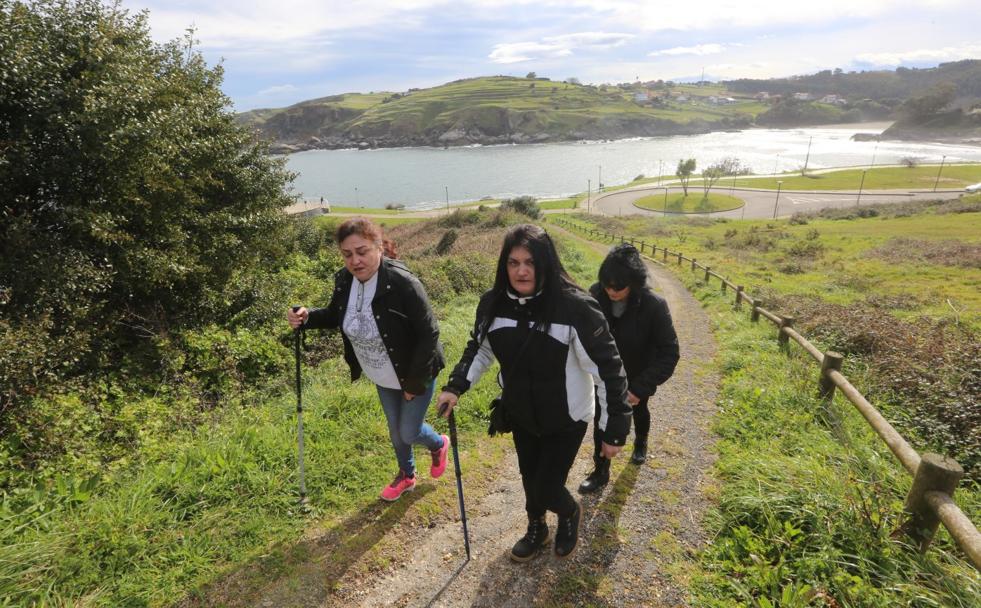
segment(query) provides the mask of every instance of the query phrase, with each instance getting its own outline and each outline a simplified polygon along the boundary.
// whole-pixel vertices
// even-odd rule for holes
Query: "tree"
[[[687,198],[689,182],[696,168],[696,161],[693,157],[686,160],[683,159],[679,161],[676,171],[678,177],[682,184],[685,198],[686,196]]]
[[[909,119],[916,121],[923,120],[941,112],[955,99],[957,88],[953,83],[945,82],[934,87],[924,94],[907,99],[899,108],[900,113]]]
[[[706,199],[710,191],[717,181],[723,177],[745,174],[749,171],[742,166],[738,158],[732,157],[727,157],[711,165],[702,171],[703,187]]]
[[[568,84],[576,85],[580,85],[581,83],[579,79],[575,77],[569,77],[564,81]]]
[[[532,71],[526,74],[526,78],[529,79],[533,79],[537,78],[537,76],[536,72]]]
[[[0,0],[0,233],[0,292],[3,297],[0,342],[6,349],[0,359],[0,412],[19,394],[34,391],[45,381],[18,374],[17,361],[39,361],[60,380],[98,370],[112,370],[139,345],[177,330],[225,319],[249,304],[249,278],[277,263],[287,245],[285,240],[288,173],[249,132],[235,124],[228,99],[221,91],[222,67],[209,68],[193,46],[192,35],[163,45],[152,42],[145,14],[131,15],[118,5],[94,0]]]

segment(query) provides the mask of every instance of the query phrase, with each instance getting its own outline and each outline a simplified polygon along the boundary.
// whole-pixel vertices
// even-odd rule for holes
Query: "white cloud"
[[[893,52],[866,53],[855,56],[856,62],[880,66],[898,66],[905,63],[953,61],[963,59],[975,59],[981,57],[981,45],[967,45],[959,47],[947,47],[932,49],[922,49]]]
[[[298,91],[297,87],[291,84],[287,84],[285,85],[277,85],[260,90],[257,94],[259,96],[274,96],[282,94],[291,93]]]
[[[652,57],[663,56],[692,55],[701,56],[722,53],[726,46],[712,42],[711,44],[705,44],[688,47],[675,47],[649,53],[648,55]]]
[[[506,64],[534,60],[564,57],[572,55],[575,50],[582,49],[606,49],[621,46],[635,36],[631,34],[600,32],[580,32],[564,35],[544,37],[541,42],[521,42],[496,44],[488,57],[494,63]]]

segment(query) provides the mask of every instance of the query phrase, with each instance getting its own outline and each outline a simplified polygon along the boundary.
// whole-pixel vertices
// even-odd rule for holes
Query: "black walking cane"
[[[450,411],[448,418],[450,440],[452,448],[457,487],[459,505],[461,516],[465,547],[468,562],[471,558],[471,554],[467,521],[465,510],[462,480],[461,468],[459,459],[457,433],[454,412]],[[439,405],[438,412],[442,416],[449,404],[445,402]]]
[[[307,502],[305,482],[304,459],[304,440],[302,414],[303,410],[302,405],[301,374],[301,342],[304,331],[301,326],[294,330],[295,372],[297,403],[298,458],[299,476],[299,504],[303,507],[307,507]],[[301,307],[297,305],[291,308],[295,314]]]

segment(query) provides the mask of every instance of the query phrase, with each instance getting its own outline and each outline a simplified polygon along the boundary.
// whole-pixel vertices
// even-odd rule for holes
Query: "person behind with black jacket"
[[[341,329],[344,346],[344,357],[350,368],[352,381],[357,380],[363,372],[375,385],[384,411],[399,470],[393,481],[382,490],[380,497],[388,501],[397,500],[404,492],[413,490],[416,482],[413,445],[424,445],[432,455],[431,477],[438,478],[445,472],[449,442],[446,435],[439,435],[424,420],[434,392],[435,378],[445,365],[437,323],[423,286],[401,262],[383,256],[383,241],[381,229],[366,218],[353,218],[342,223],[337,229],[336,240],[346,265],[335,274],[335,285],[330,304],[325,308],[289,310],[287,319],[292,327]]]
[[[599,272],[599,281],[590,288],[591,295],[596,299],[608,322],[627,373],[628,383],[628,402],[633,408],[635,439],[631,461],[637,465],[645,463],[650,425],[649,401],[658,387],[671,377],[680,358],[678,340],[667,303],[663,298],[653,293],[647,285],[647,271],[641,256],[632,244],[620,244],[611,250],[601,265]],[[581,493],[594,493],[609,482],[610,460],[603,455],[601,447],[602,437],[597,424],[594,429],[594,469],[578,488]],[[598,423],[602,414],[601,405],[597,402],[595,419]]]
[[[594,299],[574,283],[564,269],[549,235],[541,227],[526,224],[514,227],[506,234],[499,258],[494,286],[480,298],[469,343],[437,400],[448,415],[459,399],[497,359],[501,366],[498,381],[502,389],[500,406],[513,432],[528,519],[527,533],[513,546],[509,556],[516,561],[530,561],[549,540],[546,512],[551,511],[558,515],[554,552],[561,559],[573,554],[578,542],[581,507],[564,486],[594,410],[594,397],[602,413],[599,422],[603,456],[610,458],[619,453],[629,431],[630,409],[626,402],[626,376],[607,323]]]

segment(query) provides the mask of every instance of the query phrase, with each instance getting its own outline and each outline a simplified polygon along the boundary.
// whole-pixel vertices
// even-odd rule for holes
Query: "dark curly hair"
[[[625,287],[630,287],[632,292],[642,289],[646,286],[648,276],[645,265],[638,251],[633,245],[624,243],[614,246],[607,255],[600,267],[598,275],[601,286],[606,287],[613,287],[619,290]]]

